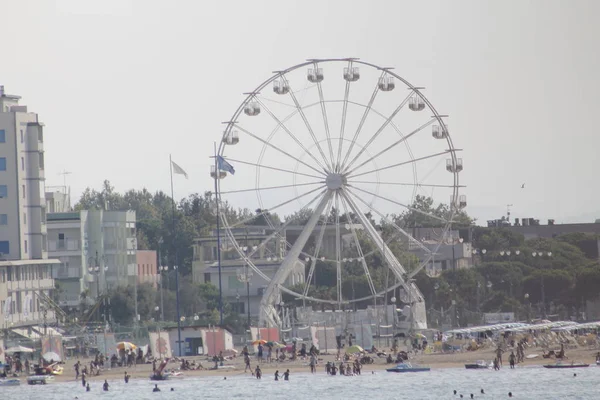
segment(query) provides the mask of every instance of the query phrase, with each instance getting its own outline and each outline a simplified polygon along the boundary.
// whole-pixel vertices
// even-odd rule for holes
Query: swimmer
[[[456,395],[457,394],[457,390],[453,390],[453,394]]]
[[[512,392],[509,392],[508,395],[508,397],[512,398]]]
[[[160,390],[157,385],[156,383],[154,389],[153,387],[153,392],[160,392]]]
[[[485,394],[484,389],[481,389],[480,392],[481,394]]]

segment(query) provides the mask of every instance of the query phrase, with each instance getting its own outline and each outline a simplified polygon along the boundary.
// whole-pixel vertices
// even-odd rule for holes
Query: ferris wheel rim
[[[341,58],[310,60],[291,67],[284,70],[275,72],[272,76],[259,85],[254,91],[250,92],[240,105],[229,122],[227,124],[224,135],[231,131],[236,124],[236,121],[243,111],[245,106],[252,100],[256,98],[256,94],[278,78],[290,73],[300,68],[312,65],[316,63],[337,62],[351,62],[361,65],[366,66],[380,70],[394,77],[406,85],[411,91],[419,96],[434,114],[432,118],[440,124],[444,124],[442,117],[427,98],[419,89],[400,76],[396,74],[388,68],[383,68],[371,63],[365,62],[357,59]],[[334,304],[349,304],[366,300],[390,291],[391,287],[385,289],[374,295],[365,297],[360,299],[345,300],[341,303],[339,301],[314,298],[296,292],[280,285],[280,289],[292,295],[298,299],[303,299],[317,302]],[[451,136],[448,133],[446,140],[451,150],[448,153],[455,163],[456,161],[456,150],[454,147]],[[453,173],[454,180],[452,197],[456,200],[458,195],[459,180],[457,171]],[[454,205],[451,205],[451,213],[449,221],[445,225],[443,229],[443,235],[447,232],[451,225],[455,212]],[[411,277],[426,266],[433,256],[431,255],[409,276]],[[245,260],[251,268],[260,275],[260,271],[251,259]],[[225,215],[223,213],[221,218],[228,233],[230,232],[229,224]],[[219,145],[218,155],[223,156],[226,145],[221,141]],[[231,241],[238,247],[238,251],[242,256],[236,239],[232,234]],[[254,187],[258,195],[264,189],[257,186]],[[217,190],[216,196],[221,202],[221,195],[220,190]],[[433,253],[435,253],[441,244],[440,240]],[[413,198],[417,189],[417,185],[414,185]],[[274,228],[269,218],[266,218],[272,228]],[[270,283],[271,279],[268,276],[265,280]],[[218,189],[220,189],[220,180],[217,180],[218,184]],[[400,283],[393,288],[403,286]],[[371,253],[377,252],[375,248]],[[267,146],[263,143],[263,149]],[[262,160],[264,153],[259,159]],[[262,200],[259,200],[262,206]]]

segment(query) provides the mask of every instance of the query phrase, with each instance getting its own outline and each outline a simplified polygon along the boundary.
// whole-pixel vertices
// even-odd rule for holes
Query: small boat
[[[150,375],[150,380],[155,381],[163,381],[169,379],[170,375],[167,373],[157,373]]]
[[[33,375],[27,377],[27,383],[30,385],[43,384],[43,385],[54,381],[54,376],[50,375]]]
[[[474,363],[471,363],[465,364],[465,368],[468,369],[489,369],[490,367],[488,363],[487,364],[485,360],[478,360]]]
[[[584,363],[580,362],[573,362],[569,364],[569,363],[558,362],[554,364],[551,364],[543,365],[544,368],[555,369],[561,369],[578,368],[589,367],[589,364]]]
[[[0,386],[19,386],[20,384],[20,380],[18,379],[0,379]]]
[[[430,371],[430,367],[413,366],[408,362],[398,363],[395,367],[387,369],[385,370],[388,372],[403,373],[412,372],[423,372]]]

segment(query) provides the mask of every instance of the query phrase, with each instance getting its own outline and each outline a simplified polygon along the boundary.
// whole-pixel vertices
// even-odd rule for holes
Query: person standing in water
[[[106,379],[103,385],[103,389],[104,391],[108,391],[109,389],[109,385]]]
[[[257,379],[261,379],[262,373],[262,372],[259,366],[257,364],[255,371],[256,380]]]
[[[516,359],[515,355],[513,351],[511,351],[511,354],[509,356],[509,364],[511,369],[514,369],[515,367],[515,359]]]
[[[276,370],[274,376],[275,379],[273,380],[278,381],[279,379],[279,372],[280,371]]]
[[[127,371],[125,371],[124,376],[124,382],[127,383],[129,382],[130,375],[128,375]]]
[[[288,368],[284,373],[284,375],[283,373],[284,379],[285,381],[289,381],[290,370]]]
[[[156,383],[154,389],[153,387],[153,392],[160,392],[160,390],[157,385]]]

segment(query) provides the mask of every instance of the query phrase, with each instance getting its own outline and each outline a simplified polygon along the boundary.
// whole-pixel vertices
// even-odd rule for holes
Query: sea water
[[[476,399],[508,399],[508,392],[513,392],[513,398],[530,400],[543,399],[600,399],[600,367],[592,366],[588,368],[553,370],[538,367],[523,367],[512,370],[505,366],[501,371],[486,370],[442,369],[416,373],[389,373],[383,370],[373,373],[364,370],[362,376],[327,376],[321,367],[317,374],[299,373],[290,375],[290,381],[274,381],[274,377],[269,374],[258,380],[246,374],[231,371],[226,380],[221,377],[191,377],[159,382],[147,380],[133,380],[126,384],[121,380],[109,381],[110,389],[107,393],[102,391],[102,381],[91,381],[91,391],[87,393],[79,381],[33,386],[27,386],[23,380],[21,387],[1,387],[0,392],[1,398],[48,400],[85,399],[219,399],[362,399],[366,400],[395,399],[458,399],[453,394],[454,389],[468,400],[472,392]],[[151,392],[156,382],[161,390],[160,394]],[[479,394],[482,387],[486,394]]]

